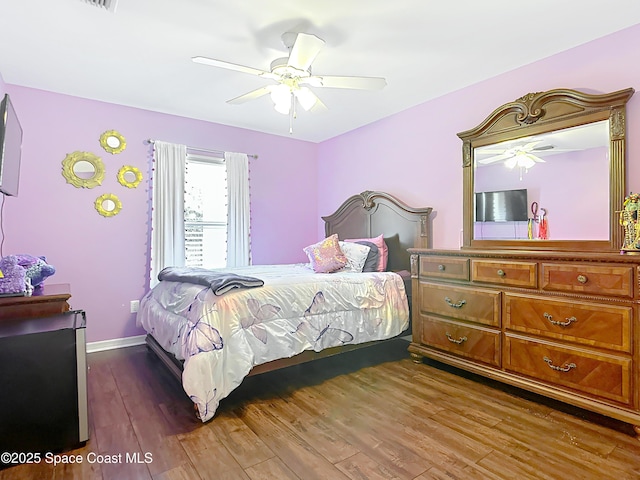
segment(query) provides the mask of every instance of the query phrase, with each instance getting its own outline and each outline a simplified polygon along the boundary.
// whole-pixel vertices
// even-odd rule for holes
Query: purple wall
[[[24,129],[23,166],[19,198],[7,198],[2,216],[5,238],[3,253],[28,253],[46,256],[59,272],[49,281],[72,284],[72,306],[88,311],[88,341],[113,339],[142,334],[129,311],[129,301],[140,297],[145,291],[148,241],[148,185],[149,147],[142,142],[150,138],[200,147],[260,154],[251,164],[253,263],[288,263],[306,260],[300,248],[321,238],[324,232],[320,216],[332,213],[346,197],[364,190],[382,190],[393,194],[412,206],[433,206],[434,248],[458,248],[462,223],[462,188],[461,143],[455,133],[474,127],[498,106],[530,92],[559,88],[573,88],[593,93],[608,92],[629,87],[639,88],[640,72],[636,46],[640,41],[639,25],[436,99],[317,145],[226,126],[40,91],[0,82],[0,88],[10,93]],[[61,175],[61,160],[75,149],[99,154],[108,166],[104,185],[90,190],[70,187]],[[640,141],[640,95],[635,95],[628,104],[628,191],[640,192]],[[101,218],[93,208],[94,198],[109,191],[120,195],[124,210],[114,218]],[[118,156],[104,153],[97,142],[102,131],[116,129],[126,137],[128,148]],[[122,164],[135,165],[145,173],[145,183],[131,191],[116,183],[115,173]]]
[[[259,159],[250,161],[250,182],[252,205],[252,238],[254,263],[293,263],[307,260],[301,248],[317,240],[315,199],[317,188],[315,175],[317,150],[316,144],[200,121],[68,96],[12,85],[6,85],[24,130],[20,191],[18,197],[7,197],[2,215],[5,238],[2,254],[25,253],[45,256],[58,270],[49,283],[70,283],[72,292],[71,307],[86,310],[88,319],[87,334],[89,342],[143,334],[135,325],[135,316],[129,313],[129,301],[142,297],[147,284],[149,211],[148,192],[150,147],[143,142],[149,138],[206,148],[259,154]],[[101,157],[107,169],[102,185],[92,189],[76,188],[66,182],[61,173],[61,163],[67,154],[77,150],[91,152]],[[94,208],[93,201],[102,193],[116,193],[124,206],[117,216],[110,218],[101,217]],[[107,154],[99,145],[100,134],[111,129],[119,131],[127,140],[127,148],[118,155]],[[124,164],[140,167],[144,175],[143,183],[137,189],[129,189],[117,184],[116,172]],[[273,188],[285,184],[286,188]]]
[[[393,194],[412,206],[433,206],[434,248],[459,248],[462,225],[462,143],[455,134],[475,127],[496,108],[527,93],[559,88],[571,88],[591,93],[606,93],[630,87],[640,90],[640,66],[637,46],[640,42],[640,24],[616,33],[430,101],[323,143],[319,147],[318,168],[319,190],[318,213],[332,212],[346,196],[368,189],[382,190]],[[640,93],[636,93],[627,105],[627,168],[628,191],[640,192]],[[318,232],[322,232],[322,226],[317,223]]]

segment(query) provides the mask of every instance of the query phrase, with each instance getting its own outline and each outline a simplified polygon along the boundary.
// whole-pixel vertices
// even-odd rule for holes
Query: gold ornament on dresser
[[[621,254],[640,254],[640,220],[638,216],[640,208],[640,194],[632,193],[625,198],[623,204],[623,208],[619,212],[620,216],[619,223],[624,229],[623,244],[621,250]]]

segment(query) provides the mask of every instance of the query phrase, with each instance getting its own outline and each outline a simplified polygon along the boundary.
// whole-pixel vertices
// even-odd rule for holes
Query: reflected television
[[[528,221],[528,202],[526,189],[519,189],[517,190],[511,190],[488,192],[479,192],[475,193],[475,207],[476,212],[475,221],[480,222],[496,222],[519,221]]]
[[[13,196],[18,196],[22,141],[23,132],[17,116],[8,94],[5,94],[3,99],[0,104],[0,192],[6,195]]]

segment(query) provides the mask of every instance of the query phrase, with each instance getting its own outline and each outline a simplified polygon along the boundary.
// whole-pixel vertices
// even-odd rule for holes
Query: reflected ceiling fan
[[[545,161],[533,152],[549,150],[555,147],[552,145],[543,145],[537,146],[542,142],[536,141],[525,144],[518,145],[502,150],[494,150],[492,149],[482,150],[483,154],[495,153],[496,155],[486,158],[478,160],[479,165],[488,165],[500,161],[504,161],[506,167],[511,168],[518,167],[528,169],[540,162],[544,163]]]
[[[369,90],[380,90],[386,86],[386,79],[377,77],[312,75],[311,70],[311,65],[326,42],[315,35],[303,33],[287,32],[282,35],[282,41],[289,51],[289,56],[278,58],[271,62],[270,71],[262,70],[215,59],[199,56],[191,57],[194,62],[206,65],[232,70],[257,76],[277,82],[257,89],[227,101],[231,104],[240,104],[270,94],[277,112],[290,115],[290,133],[292,133],[292,121],[296,114],[297,103],[306,111],[327,108],[309,87]]]

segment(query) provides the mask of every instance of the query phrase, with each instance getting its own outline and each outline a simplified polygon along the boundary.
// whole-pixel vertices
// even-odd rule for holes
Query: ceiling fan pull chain
[[[290,122],[289,129],[290,136],[293,132],[293,120],[295,116],[295,98],[293,92],[290,93],[291,97],[291,107],[289,111],[289,124]]]

